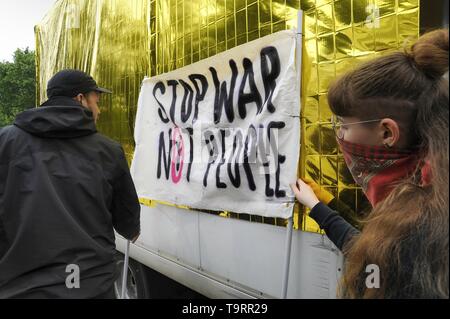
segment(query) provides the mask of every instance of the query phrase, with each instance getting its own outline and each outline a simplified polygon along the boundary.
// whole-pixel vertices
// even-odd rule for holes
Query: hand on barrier
[[[329,203],[335,198],[334,195],[327,191],[323,189],[315,182],[311,179],[306,177],[302,179],[306,184],[310,186],[319,200],[325,204]]]
[[[315,206],[320,202],[316,195],[314,191],[310,186],[300,179],[299,179],[296,184],[292,184],[291,187],[294,192],[297,199],[300,203],[311,209]]]

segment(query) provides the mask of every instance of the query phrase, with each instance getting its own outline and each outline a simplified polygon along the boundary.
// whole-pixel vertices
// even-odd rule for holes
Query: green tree
[[[12,124],[16,115],[25,110],[35,107],[36,86],[35,53],[27,48],[26,50],[17,49],[14,54],[13,62],[0,62],[0,127]]]

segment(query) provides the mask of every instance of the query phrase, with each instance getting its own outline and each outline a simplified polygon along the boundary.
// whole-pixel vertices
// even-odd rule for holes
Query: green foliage
[[[35,56],[34,52],[27,49],[23,50],[17,49],[15,53],[13,62],[0,62],[0,127],[12,124],[16,115],[25,110],[35,107],[36,85]]]

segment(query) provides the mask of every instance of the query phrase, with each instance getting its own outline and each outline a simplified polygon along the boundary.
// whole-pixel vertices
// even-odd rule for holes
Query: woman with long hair
[[[383,56],[371,61],[344,75],[331,85],[328,96],[329,104],[333,114],[333,124],[341,150],[347,165],[356,182],[361,186],[373,208],[363,222],[361,232],[345,221],[338,213],[319,201],[312,188],[301,180],[292,186],[299,202],[311,209],[310,216],[315,219],[330,239],[343,251],[345,258],[345,267],[338,295],[344,298],[449,298],[449,244],[449,94],[448,79],[444,76],[448,71],[448,30],[436,30],[424,35],[408,50]],[[380,275],[379,286],[366,285],[367,267],[372,265],[378,267]]]

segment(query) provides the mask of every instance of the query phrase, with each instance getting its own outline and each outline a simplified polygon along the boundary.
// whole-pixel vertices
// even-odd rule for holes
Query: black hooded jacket
[[[115,237],[114,230],[129,240],[140,233],[140,207],[123,149],[119,144],[98,133],[91,112],[72,99],[66,98],[54,98],[39,108],[27,111],[18,116],[14,125],[0,129],[0,298],[94,298],[111,290],[115,275]],[[80,274],[80,288],[67,289],[66,282],[75,283],[77,270],[73,267],[78,267]]]

